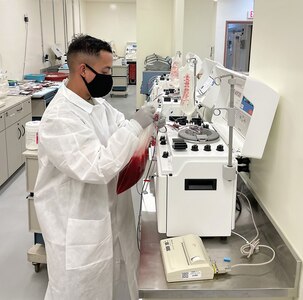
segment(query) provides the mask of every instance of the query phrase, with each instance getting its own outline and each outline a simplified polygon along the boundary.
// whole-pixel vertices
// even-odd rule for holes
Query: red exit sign
[[[254,17],[254,11],[252,10],[250,11],[248,11],[247,14],[247,18],[249,19],[253,19]]]

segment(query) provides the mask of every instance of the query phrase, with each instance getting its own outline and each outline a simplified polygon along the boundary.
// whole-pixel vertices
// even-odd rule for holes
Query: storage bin
[[[68,73],[58,72],[47,72],[49,73],[45,73],[45,79],[51,81],[62,81],[68,77]]]
[[[34,80],[38,82],[43,82],[45,79],[45,74],[25,74],[24,77],[24,79],[29,80]]]

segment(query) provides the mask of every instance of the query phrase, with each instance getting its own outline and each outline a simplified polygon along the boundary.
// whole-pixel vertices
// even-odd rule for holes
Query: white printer
[[[199,280],[213,279],[214,275],[214,269],[215,267],[211,261],[205,248],[199,236],[191,234],[183,236],[165,239],[160,241],[160,247],[166,278],[168,282],[188,281]]]

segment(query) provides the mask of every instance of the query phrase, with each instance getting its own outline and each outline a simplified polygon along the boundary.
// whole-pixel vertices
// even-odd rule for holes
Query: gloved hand
[[[140,108],[135,114],[133,118],[135,120],[140,124],[143,129],[147,127],[149,125],[154,121],[155,107],[150,103],[148,103]]]
[[[166,122],[166,119],[164,115],[160,112],[157,116],[157,118],[158,119],[154,120],[154,123],[158,128],[159,129],[165,126]]]

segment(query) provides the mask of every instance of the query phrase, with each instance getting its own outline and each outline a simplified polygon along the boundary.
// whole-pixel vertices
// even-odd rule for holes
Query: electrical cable
[[[24,59],[23,66],[22,79],[24,79],[25,71],[26,57],[27,53],[27,49],[28,33],[28,22],[25,22],[26,35],[25,40],[25,44]]]
[[[235,222],[236,224],[238,220],[241,215],[242,211],[242,204],[237,194],[236,199],[236,211],[238,211],[238,214],[235,220]]]
[[[151,160],[145,177],[143,180],[143,183],[140,196],[140,201],[138,218],[137,227],[137,245],[139,252],[140,250],[140,243],[141,225],[141,220],[142,206],[144,190],[145,192],[149,182],[149,180],[148,179],[150,175],[149,174],[154,161],[155,151],[155,147],[154,147]],[[158,135],[158,132],[157,133]]]
[[[242,205],[240,200],[237,194],[236,199],[236,210],[240,212],[241,214],[242,210]]]
[[[275,252],[273,248],[267,245],[265,245],[259,244],[260,240],[258,237],[259,237],[259,231],[256,224],[253,213],[250,201],[244,193],[238,191],[237,194],[241,196],[247,201],[253,224],[256,231],[256,236],[250,241],[249,241],[244,237],[238,233],[233,231],[232,232],[233,234],[238,236],[244,240],[247,243],[240,247],[240,252],[248,258],[250,258],[257,250],[258,252],[260,248],[266,248],[271,250],[273,254],[271,259],[265,262],[252,264],[250,263],[237,264],[230,266],[230,270],[231,269],[238,267],[247,266],[260,266],[265,265],[270,263],[274,260],[275,256]]]
[[[141,192],[140,193],[139,188],[138,186],[139,180],[136,184],[136,190],[139,195],[143,194],[142,193],[142,191],[143,185],[145,185],[145,187],[143,190],[143,193],[146,192],[147,186],[148,186],[146,183],[146,186],[145,183],[148,181],[144,181],[142,186],[141,188]],[[154,168],[155,167],[153,167],[152,172]],[[152,165],[155,166],[155,165],[156,164]]]

